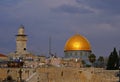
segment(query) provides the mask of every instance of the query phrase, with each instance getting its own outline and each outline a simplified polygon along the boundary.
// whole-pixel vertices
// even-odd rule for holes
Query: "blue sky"
[[[66,42],[68,38],[77,33],[78,33],[84,36],[88,39],[91,44],[93,53],[98,56],[102,55],[103,56],[108,56],[115,46],[119,51],[120,47],[120,4],[120,0],[68,0],[0,0],[0,49],[0,53],[8,54],[10,52],[15,51],[16,46],[15,43],[15,36],[17,33],[18,29],[21,24],[24,25],[26,33],[28,36],[28,41],[27,46],[28,50],[36,54],[48,54],[48,42],[50,35],[52,38],[52,51],[53,53],[57,53],[58,56],[64,56],[63,52],[65,43]]]

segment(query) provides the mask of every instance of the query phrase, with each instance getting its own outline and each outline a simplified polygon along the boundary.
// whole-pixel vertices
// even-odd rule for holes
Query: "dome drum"
[[[89,54],[91,54],[91,51],[67,51],[63,52],[65,53],[65,58],[79,58],[88,57]]]

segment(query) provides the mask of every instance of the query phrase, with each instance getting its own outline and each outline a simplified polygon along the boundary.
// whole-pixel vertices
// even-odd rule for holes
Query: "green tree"
[[[92,64],[93,66],[93,64],[96,60],[96,56],[94,54],[90,54],[88,57],[89,60]]]
[[[98,67],[104,67],[104,57],[103,56],[99,56],[98,60],[97,58],[98,63]]]
[[[110,70],[114,69],[114,63],[113,56],[113,52],[111,52],[109,56],[107,65],[107,69]]]
[[[118,69],[119,67],[119,58],[118,54],[116,50],[116,49],[115,47],[113,51],[114,59],[114,65],[115,69]]]
[[[104,62],[104,57],[103,56],[99,56],[98,61],[103,62]]]
[[[119,58],[115,47],[112,53],[111,51],[111,55],[110,53],[107,65],[107,69],[110,70],[115,70],[119,68]]]

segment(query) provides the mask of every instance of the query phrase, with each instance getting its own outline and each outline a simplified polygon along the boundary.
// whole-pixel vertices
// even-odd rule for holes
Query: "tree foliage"
[[[99,56],[98,61],[100,62],[104,62],[104,57],[103,56]]]
[[[103,56],[99,56],[99,58],[97,59],[98,65],[96,66],[101,68],[104,67],[105,63],[104,65],[104,57]]]
[[[96,56],[94,54],[90,54],[88,57],[90,62],[93,64],[96,60]]]
[[[111,55],[110,53],[107,65],[107,69],[110,70],[115,70],[119,68],[119,58],[115,47],[112,53],[111,51]]]

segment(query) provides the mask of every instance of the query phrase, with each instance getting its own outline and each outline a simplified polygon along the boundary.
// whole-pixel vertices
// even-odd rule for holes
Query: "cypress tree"
[[[113,53],[111,51],[111,55],[110,53],[107,65],[107,70],[111,70],[114,69],[114,60],[112,59],[113,57]]]
[[[115,70],[119,68],[119,62],[118,64],[119,60],[118,55],[115,47],[112,53],[111,51],[111,53],[108,60],[107,67],[108,70]]]
[[[116,50],[116,49],[115,47],[113,51],[114,57],[114,68],[117,69],[119,68],[119,58],[118,54]]]

